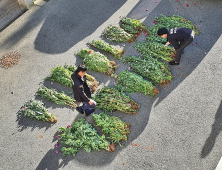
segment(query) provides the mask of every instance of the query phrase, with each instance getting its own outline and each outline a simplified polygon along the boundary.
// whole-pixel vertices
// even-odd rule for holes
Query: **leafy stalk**
[[[107,114],[103,112],[98,115],[97,114],[93,114],[94,121],[96,122],[96,126],[100,127],[102,128],[102,132],[109,135],[108,139],[111,139],[113,143],[118,143],[122,140],[127,141],[127,134],[130,133],[129,126],[130,128],[130,124],[127,123],[122,121],[117,117],[107,115]]]
[[[147,57],[149,56],[151,57],[155,57],[155,58],[163,60],[168,62],[171,61],[172,61],[172,59],[175,55],[176,52],[170,47],[164,47],[164,45],[160,43],[156,42],[144,41],[146,42],[140,42],[135,44],[134,47],[136,49],[143,55]]]
[[[34,119],[45,121],[52,123],[56,123],[58,119],[53,115],[48,112],[48,111],[42,102],[37,100],[31,100],[27,102],[21,107],[21,108],[18,113],[22,114],[27,117],[28,117],[33,120]]]
[[[173,77],[168,66],[162,62],[157,60],[157,59],[150,57],[143,56],[140,58],[139,58],[135,56],[130,56],[132,57],[125,57],[121,59],[123,62],[127,62],[134,71],[138,74],[151,80],[157,85],[166,84],[170,82]],[[141,59],[144,57],[146,59]]]
[[[96,41],[94,40],[89,44],[92,46],[99,49],[104,51],[108,53],[109,54],[113,55],[115,59],[117,59],[121,57],[124,52],[124,50],[120,50],[115,48],[115,47],[104,42],[100,40]]]
[[[61,136],[61,143],[63,143],[67,146],[65,147],[64,147],[60,150],[62,151],[64,156],[68,155],[66,154],[72,154],[74,157],[79,150],[79,149],[83,148],[87,151],[85,152],[91,152],[92,149],[99,151],[102,149],[104,149],[112,152],[114,150],[110,150],[110,145],[109,141],[106,140],[104,135],[100,136],[98,135],[96,130],[92,127],[92,125],[85,121],[86,120],[82,118],[80,119],[79,119],[75,122],[69,127],[66,128],[62,127],[59,128],[62,133]]]
[[[105,87],[101,89],[99,93],[97,95],[93,96],[93,100],[95,100],[97,104],[96,107],[97,108],[102,109],[105,111],[111,111],[111,112],[116,110],[120,111],[124,113],[134,114],[134,115],[138,112],[139,106],[139,104],[138,104],[131,99],[129,98],[131,97],[127,96],[122,92],[120,92],[116,89],[105,86]]]
[[[132,93],[137,92],[143,93],[146,95],[148,94],[152,96],[156,95],[160,92],[158,90],[154,85],[153,87],[152,83],[144,79],[143,78],[143,77],[133,72],[125,71],[123,71],[118,74],[113,74],[112,77],[114,77],[116,79],[117,83],[114,87],[120,91]]]
[[[51,76],[46,78],[46,80],[48,80],[52,81],[57,82],[65,86],[72,88],[72,83],[71,76],[77,68],[77,66],[71,66],[65,65],[64,67],[60,66],[57,67],[52,69],[51,72]],[[99,82],[92,76],[88,74],[86,74],[86,80],[88,85],[92,87],[93,91],[94,92],[95,92],[98,86]]]
[[[114,70],[118,68],[118,65],[113,61],[108,60],[107,57],[102,54],[98,52],[95,52],[89,49],[82,49],[78,54],[82,59],[83,57],[83,61],[85,65],[89,70],[101,72],[105,74],[111,75],[114,71]]]
[[[128,33],[118,26],[112,25],[111,25],[107,27],[103,33],[103,34],[107,39],[111,39],[110,40],[118,43],[119,42],[131,42],[135,41],[133,39],[133,35]]]
[[[126,17],[122,17],[120,23],[121,21],[121,28],[122,28],[127,32],[130,34],[140,34],[143,30],[143,32],[147,32],[147,28],[149,28],[139,20],[133,19]]]
[[[77,106],[74,102],[76,101],[74,99],[63,92],[60,93],[58,90],[54,89],[50,89],[44,86],[40,88],[37,93],[40,97],[44,98],[50,101],[52,101],[59,105],[66,105],[71,107],[74,108]]]

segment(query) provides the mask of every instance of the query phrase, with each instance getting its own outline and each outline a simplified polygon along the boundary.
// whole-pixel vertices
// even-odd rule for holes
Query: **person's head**
[[[86,74],[87,68],[83,65],[79,65],[76,71],[79,76],[82,77]]]
[[[160,28],[157,33],[159,37],[160,35],[162,38],[166,38],[167,36],[168,30],[165,28]]]

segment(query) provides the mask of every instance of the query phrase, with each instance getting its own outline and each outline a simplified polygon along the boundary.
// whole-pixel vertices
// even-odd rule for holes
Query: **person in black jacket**
[[[73,92],[74,94],[74,99],[78,102],[82,103],[84,104],[80,107],[75,108],[82,114],[85,113],[86,115],[87,116],[95,111],[94,107],[96,106],[96,102],[91,99],[91,90],[87,84],[86,79],[86,75],[87,68],[83,65],[79,65],[75,72],[71,75]]]
[[[168,63],[171,65],[179,65],[179,60],[180,62],[181,55],[185,47],[186,47],[191,44],[193,40],[195,35],[194,31],[188,28],[173,28],[169,30],[168,30],[165,28],[160,28],[158,31],[158,35],[162,37],[163,38],[167,38],[167,40],[168,42],[164,45],[167,46],[171,43],[176,51],[176,56],[174,61]]]

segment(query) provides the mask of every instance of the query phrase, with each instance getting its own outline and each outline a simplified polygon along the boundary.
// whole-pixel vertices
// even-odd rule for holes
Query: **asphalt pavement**
[[[222,155],[221,145],[222,137],[222,86],[222,58],[222,21],[221,17],[222,9],[222,0],[216,0],[161,0],[93,0],[51,0],[43,6],[34,6],[6,28],[0,32],[0,56],[11,52],[18,51],[22,57],[18,65],[7,69],[0,68],[0,151],[1,156],[0,169],[5,170],[54,170],[61,169],[68,170],[72,169],[79,170],[114,170],[118,169],[153,170],[214,170]],[[75,157],[69,155],[64,158],[61,152],[56,154],[55,150],[60,150],[62,146],[55,147],[58,128],[66,126],[79,118],[84,117],[89,122],[93,123],[92,116],[86,117],[78,114],[76,110],[54,104],[35,95],[39,87],[43,85],[68,92],[72,91],[72,89],[44,80],[49,75],[52,68],[58,66],[80,64],[83,60],[75,54],[83,48],[89,48],[86,44],[94,39],[102,39],[120,49],[125,49],[124,56],[139,55],[132,44],[126,43],[115,44],[101,37],[103,31],[109,24],[118,24],[122,15],[141,20],[151,28],[155,17],[154,16],[178,14],[193,22],[202,33],[195,36],[194,42],[186,48],[179,66],[170,66],[174,78],[168,86],[158,86],[160,93],[152,98],[139,93],[128,95],[141,106],[137,115],[129,115],[119,112],[109,113],[131,124],[131,132],[128,136],[128,142],[120,142],[124,147],[117,146],[114,154],[106,151],[93,151],[89,154],[82,148]],[[17,114],[21,106],[30,99],[39,99],[45,103],[50,113],[58,117],[58,122],[52,126],[48,123],[33,120]],[[87,72],[92,75],[100,82],[100,87],[105,86],[114,87],[114,79],[101,73],[89,71]],[[120,67],[116,70],[117,73],[128,68],[128,65],[116,60]],[[141,35],[137,41],[144,41],[145,36]],[[109,60],[114,60],[113,56],[108,56]],[[138,144],[134,147],[131,143]],[[96,113],[102,112],[97,109]]]

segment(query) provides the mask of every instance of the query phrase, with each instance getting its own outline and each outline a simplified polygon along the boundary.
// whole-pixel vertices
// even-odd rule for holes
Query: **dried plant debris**
[[[6,68],[8,68],[18,64],[21,58],[21,54],[20,54],[17,52],[10,52],[10,53],[3,55],[1,59],[0,58],[0,63],[1,67]]]

